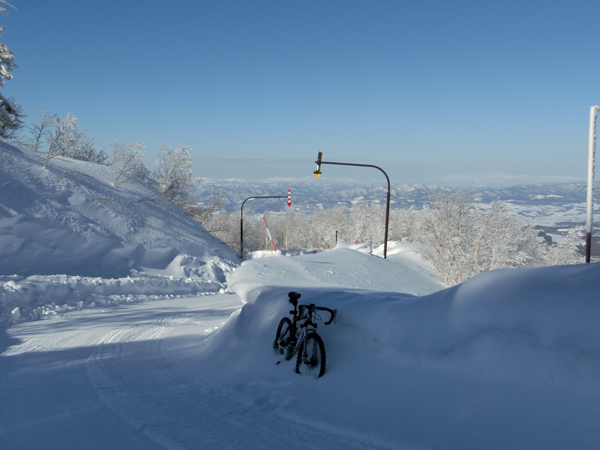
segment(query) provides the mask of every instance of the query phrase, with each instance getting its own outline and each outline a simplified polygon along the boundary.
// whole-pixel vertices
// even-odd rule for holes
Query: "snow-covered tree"
[[[0,136],[6,138],[10,138],[14,136],[17,131],[22,125],[22,120],[25,116],[21,106],[12,98],[6,98],[0,91]],[[14,61],[14,53],[4,44],[0,42],[0,88],[2,88],[7,80],[12,79],[12,70],[17,67]],[[0,14],[6,17],[8,14],[6,8],[0,6]],[[9,3],[4,0],[0,0],[0,3],[13,7]],[[4,27],[0,25],[0,38],[4,31]]]
[[[116,141],[112,141],[108,143],[112,151],[112,158],[108,166],[117,169],[116,178],[112,183],[114,186],[126,183],[134,179],[143,179],[147,177],[148,171],[142,162],[145,155],[142,151],[144,144],[140,142],[129,144],[124,144]]]
[[[212,214],[219,208],[225,205],[225,195],[223,191],[218,189],[213,191],[211,195],[207,200],[207,204],[197,204],[189,203],[183,208],[187,215],[191,217],[199,223],[204,224],[208,217]]]
[[[151,179],[151,184],[157,189],[161,196],[171,201],[185,210],[194,203],[191,194],[191,189],[196,186],[200,179],[192,175],[192,166],[194,162],[190,154],[191,147],[187,146],[181,146],[176,149],[170,147],[162,146],[156,161],[157,168]]]
[[[50,160],[54,157],[62,154],[67,146],[75,124],[76,118],[69,113],[63,118],[58,117],[57,115],[53,115],[51,118],[52,127],[48,133],[47,138],[48,150],[43,168],[45,168]]]
[[[517,218],[508,214],[501,202],[494,202],[486,213],[473,203],[473,193],[470,188],[468,191],[458,191],[451,193],[440,192],[433,194],[433,200],[430,207],[424,208],[418,216],[421,226],[421,240],[425,247],[421,254],[432,263],[447,285],[458,284],[479,273],[496,268],[521,267],[541,264],[540,250],[535,231]]]
[[[240,249],[240,218],[238,214],[231,214],[221,210],[210,214],[202,223],[206,230],[233,248],[238,252]]]
[[[577,251],[582,244],[581,238],[585,235],[585,230],[583,226],[578,226],[569,230],[567,233],[559,243],[542,243],[543,255],[545,265],[554,265],[575,264],[584,262],[584,257]]]
[[[105,153],[97,150],[93,139],[88,135],[87,131],[83,130],[76,124],[77,118],[68,112],[65,117],[61,118],[57,115],[51,116],[51,127],[46,137],[48,148],[47,156],[43,167],[46,167],[50,159],[56,156],[64,156],[80,160],[102,164],[106,161],[107,157]]]
[[[433,196],[431,204],[419,211],[411,209],[390,211],[390,240],[424,243],[422,255],[431,262],[448,285],[458,284],[480,273],[494,269],[577,263],[582,260],[577,250],[580,244],[579,229],[574,229],[558,244],[538,243],[536,230],[508,211],[502,202],[497,201],[488,206],[475,203],[473,191],[439,192]],[[317,210],[310,214],[290,208],[268,215],[269,228],[278,249],[296,249],[331,248],[335,246],[335,231],[340,241],[370,243],[373,248],[383,244],[383,231],[384,209],[382,205],[361,203],[350,210],[344,207]],[[239,249],[239,214],[222,211],[208,218],[204,224],[207,229],[232,247]],[[247,252],[271,247],[265,239],[265,229],[260,214],[246,213],[244,219],[244,247]]]
[[[36,152],[40,151],[43,142],[45,142],[49,132],[54,122],[53,117],[46,107],[44,107],[44,115],[36,115],[40,123],[35,123],[28,126],[31,138],[25,143],[27,147]]]
[[[444,280],[444,284],[451,285],[464,281],[466,265],[464,262],[468,246],[468,240],[472,237],[471,229],[473,222],[474,210],[471,204],[472,200],[472,190],[465,192],[456,192],[451,194],[437,193],[433,194],[433,201],[430,208],[424,208],[420,215],[422,236],[426,247],[422,253],[435,267]]]
[[[419,240],[419,232],[418,222],[416,219],[417,212],[412,207],[406,210],[392,210],[390,213],[389,236],[389,241],[408,242],[413,242]]]

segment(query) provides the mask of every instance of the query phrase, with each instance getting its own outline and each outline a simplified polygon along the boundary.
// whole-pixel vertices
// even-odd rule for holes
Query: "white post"
[[[586,235],[586,263],[590,263],[591,257],[591,243],[592,229],[593,207],[594,174],[595,166],[595,155],[596,133],[596,121],[600,106],[592,106],[590,109],[590,115],[588,155],[588,177],[587,200],[587,212]]]

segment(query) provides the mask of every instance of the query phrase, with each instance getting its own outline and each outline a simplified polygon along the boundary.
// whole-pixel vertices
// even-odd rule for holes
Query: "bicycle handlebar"
[[[314,309],[326,311],[330,313],[331,315],[331,316],[329,321],[324,323],[326,325],[332,324],[331,323],[333,320],[334,322],[337,314],[337,309],[333,310],[329,308],[323,307],[317,307]]]
[[[310,314],[310,306],[313,306],[313,310],[319,310],[329,312],[331,315],[330,320],[324,323],[324,325],[328,325],[335,321],[337,314],[337,309],[333,310],[329,308],[316,306],[317,305],[298,305],[298,315],[294,319],[294,321],[298,321],[302,319],[303,314],[302,313],[303,308],[307,308]],[[291,310],[290,313],[294,313]]]

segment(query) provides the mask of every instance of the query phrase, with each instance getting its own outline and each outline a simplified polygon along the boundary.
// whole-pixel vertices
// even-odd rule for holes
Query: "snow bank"
[[[302,299],[306,302],[326,303],[340,309],[340,319],[359,326],[383,344],[403,353],[442,353],[485,337],[504,338],[547,349],[574,349],[581,352],[600,351],[600,304],[597,294],[600,290],[600,264],[497,270],[482,274],[460,285],[445,290],[433,275],[413,270],[406,261],[400,264],[392,259],[387,261],[344,248],[339,248],[330,252],[291,258],[276,255],[271,258],[244,262],[230,279],[229,288],[249,303],[256,303],[266,291],[276,290],[281,296],[280,314],[288,309],[285,293],[290,290],[305,292]],[[413,247],[405,247],[407,261],[418,259]]]
[[[392,259],[387,261],[345,248],[291,258],[279,255],[244,262],[231,278],[228,287],[249,302],[210,341],[206,362],[219,368],[219,381],[250,399],[266,401],[283,416],[299,420],[309,420],[312,426],[351,429],[362,436],[378,437],[380,445],[395,448],[401,443],[418,448],[526,449],[596,448],[600,433],[596,423],[600,418],[600,315],[600,264],[500,270],[482,274],[447,290],[429,280],[429,292],[417,291],[416,286],[427,286],[420,270],[409,276],[410,267]],[[317,381],[294,375],[294,362],[281,361],[271,348],[277,324],[290,310],[286,295],[291,289],[302,293],[300,301],[338,309],[337,324],[318,327],[327,349],[327,374]],[[408,259],[418,258],[413,248]],[[380,288],[366,291],[373,284]]]
[[[412,295],[425,295],[444,288],[442,281],[434,272],[433,268],[417,254],[418,247],[411,244],[393,244],[397,249],[396,254],[387,260],[371,255],[370,247],[363,245],[349,245],[339,241],[337,246],[331,250],[288,255],[281,252],[260,252],[260,257],[253,256],[252,260],[242,262],[241,268],[234,273],[228,284],[230,290],[235,291],[243,300],[251,302],[253,297],[252,290],[264,286],[313,287],[318,286],[339,287],[363,290],[400,292]]]
[[[43,170],[44,156],[17,148],[5,142],[0,142],[0,321],[16,318],[40,317],[59,307],[71,308],[97,304],[100,298],[103,302],[115,301],[114,296],[126,298],[170,294],[192,295],[202,292],[216,292],[223,288],[227,277],[239,262],[234,251],[212,236],[175,206],[156,197],[156,192],[143,183],[135,182],[112,186],[117,172],[105,166],[55,156]],[[21,308],[18,316],[12,313],[17,306]]]

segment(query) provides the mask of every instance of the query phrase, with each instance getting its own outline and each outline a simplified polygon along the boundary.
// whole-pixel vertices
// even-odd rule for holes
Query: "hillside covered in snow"
[[[19,315],[40,317],[61,307],[80,307],[91,303],[141,300],[147,295],[186,295],[202,292],[218,291],[223,288],[227,276],[239,262],[236,253],[213,237],[174,205],[161,199],[156,192],[143,183],[134,181],[114,187],[115,170],[105,166],[56,156],[46,168],[42,168],[45,155],[19,149],[5,142],[0,142],[0,322],[19,306]]]

